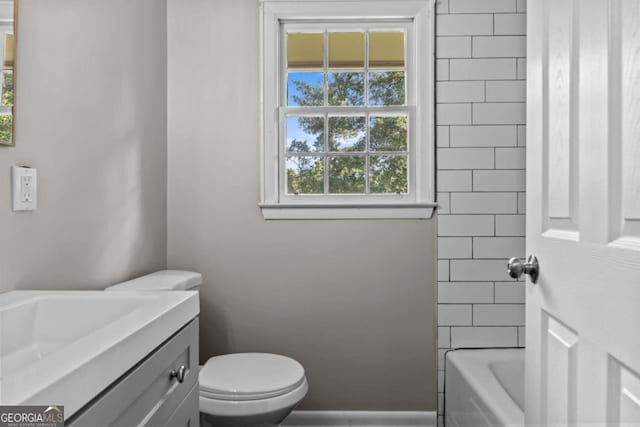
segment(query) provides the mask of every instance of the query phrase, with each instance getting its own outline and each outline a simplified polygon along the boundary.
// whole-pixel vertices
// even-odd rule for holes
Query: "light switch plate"
[[[13,179],[13,211],[31,211],[37,209],[37,169],[24,166],[13,166],[13,171],[12,175]]]

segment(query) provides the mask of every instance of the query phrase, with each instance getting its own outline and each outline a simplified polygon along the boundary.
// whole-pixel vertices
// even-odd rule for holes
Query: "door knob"
[[[517,279],[521,277],[523,273],[529,275],[532,283],[536,284],[539,274],[539,264],[537,258],[534,256],[529,256],[525,264],[520,259],[515,257],[511,258],[508,262],[508,268],[507,270],[510,276],[511,277]]]

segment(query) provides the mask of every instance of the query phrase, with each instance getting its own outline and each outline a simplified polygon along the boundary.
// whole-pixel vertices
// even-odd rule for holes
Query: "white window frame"
[[[261,200],[259,205],[265,219],[351,219],[430,218],[435,207],[434,114],[434,1],[429,0],[260,0],[261,106]],[[284,79],[282,33],[284,26],[306,25],[323,22],[326,28],[337,28],[351,22],[358,29],[358,22],[377,22],[383,27],[395,24],[407,30],[407,76],[416,76],[411,82],[407,81],[407,105],[401,108],[409,114],[409,195],[386,194],[348,195],[343,194],[307,195],[286,195],[281,170],[284,166],[283,129],[282,116],[286,101],[282,95],[282,85],[286,85]]]

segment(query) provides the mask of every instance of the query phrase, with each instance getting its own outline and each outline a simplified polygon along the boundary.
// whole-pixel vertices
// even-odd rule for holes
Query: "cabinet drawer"
[[[67,426],[80,427],[112,426],[117,427],[146,426],[163,426],[197,384],[199,371],[198,362],[198,319],[196,318],[106,390],[76,415]],[[184,381],[180,383],[176,378],[170,378],[170,372],[178,370],[182,365],[185,369]]]
[[[200,427],[199,398],[199,387],[197,382],[187,396],[166,423],[164,427]]]

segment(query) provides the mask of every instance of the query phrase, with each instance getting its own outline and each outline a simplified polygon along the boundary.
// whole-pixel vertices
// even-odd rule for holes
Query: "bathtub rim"
[[[492,399],[483,399],[483,402],[492,413],[506,425],[525,425],[525,418],[524,413],[501,384],[490,367],[492,363],[521,359],[524,361],[524,347],[510,347],[506,348],[469,348],[451,349],[445,353],[445,381],[443,414],[446,420],[446,396],[447,392],[446,383],[446,375],[452,367],[463,376],[473,392],[480,396],[484,396],[486,392],[498,391],[504,396],[504,400]],[[525,374],[523,370],[523,383]]]

